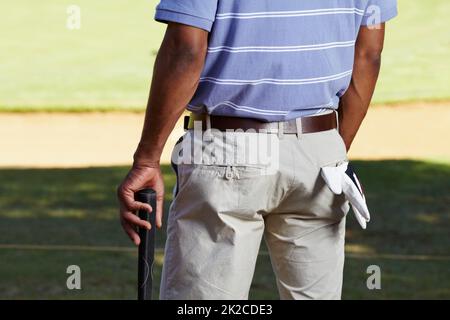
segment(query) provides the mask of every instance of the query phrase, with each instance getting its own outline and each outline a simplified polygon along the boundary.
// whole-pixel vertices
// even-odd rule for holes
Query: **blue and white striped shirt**
[[[161,0],[156,11],[155,19],[164,22],[170,21],[194,26],[210,32],[207,56],[198,89],[188,105],[188,109],[194,112],[206,112],[217,115],[257,118],[266,121],[281,121],[316,113],[326,109],[336,109],[340,98],[348,88],[351,78],[354,59],[354,47],[358,32],[362,25],[370,25],[384,22],[396,16],[397,12],[397,0],[178,0]]]

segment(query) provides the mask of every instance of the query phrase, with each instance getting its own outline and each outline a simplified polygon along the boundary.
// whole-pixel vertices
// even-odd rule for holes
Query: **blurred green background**
[[[82,110],[141,109],[145,106],[152,66],[164,32],[164,25],[152,21],[157,0],[135,0],[131,2],[124,0],[73,0],[15,0],[2,3],[2,10],[7,13],[0,21],[1,48],[0,53],[0,108],[4,110]],[[375,103],[390,103],[423,100],[430,101],[450,99],[450,44],[447,15],[450,10],[450,2],[446,0],[399,0],[399,16],[389,23],[381,79],[374,99]],[[81,30],[66,29],[66,8],[74,3],[81,8]]]
[[[74,0],[15,0],[2,3],[3,16],[0,22],[0,112],[15,111],[82,111],[143,110],[146,103],[152,66],[166,26],[152,21],[157,0]],[[136,252],[121,230],[117,218],[115,187],[126,173],[127,167],[108,167],[68,169],[0,168],[0,299],[136,299]],[[368,230],[363,232],[351,216],[348,220],[347,254],[343,299],[400,299],[415,298],[450,299],[450,164],[446,161],[396,159],[398,160],[355,161],[361,179],[365,185],[369,203],[374,217]],[[450,10],[450,0],[399,0],[400,16],[389,23],[381,77],[374,100],[376,104],[389,104],[444,101],[450,101],[450,38],[447,14]],[[263,243],[251,291],[252,299],[274,299],[278,297],[267,251]],[[82,291],[71,291],[66,288],[66,267],[72,263],[82,268]],[[366,286],[366,269],[373,263],[382,268],[382,290],[368,290]],[[81,30],[66,29],[67,7],[73,4],[81,6]],[[158,250],[155,272],[155,294],[157,294],[165,233],[162,229],[158,234]],[[175,178],[169,167],[164,165],[167,192],[165,206],[167,211]],[[448,148],[445,137],[435,137],[442,140],[443,148]]]

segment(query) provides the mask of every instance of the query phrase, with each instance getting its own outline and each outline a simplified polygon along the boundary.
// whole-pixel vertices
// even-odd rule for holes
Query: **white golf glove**
[[[370,214],[366,202],[362,187],[356,175],[349,164],[349,162],[343,162],[336,166],[332,167],[321,167],[321,175],[332,192],[338,195],[344,193],[345,197],[350,203],[353,209],[354,214],[358,222],[364,230],[366,228],[367,224],[370,220]]]

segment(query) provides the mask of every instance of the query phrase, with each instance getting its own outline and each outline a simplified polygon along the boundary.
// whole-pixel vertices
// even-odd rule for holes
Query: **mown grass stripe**
[[[0,249],[30,250],[55,251],[85,251],[108,252],[137,252],[137,248],[118,246],[96,246],[74,245],[43,245],[21,244],[0,244]],[[346,250],[346,255],[348,258],[361,259],[376,259],[399,260],[424,261],[450,261],[450,256],[426,255],[415,255],[397,254],[375,253],[359,253],[351,252],[351,250]],[[155,248],[155,253],[164,253],[164,248]],[[260,250],[259,255],[269,255],[269,252]]]

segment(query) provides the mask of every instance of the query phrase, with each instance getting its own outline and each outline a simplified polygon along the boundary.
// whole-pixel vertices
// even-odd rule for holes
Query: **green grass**
[[[80,169],[0,169],[0,299],[78,299],[135,299],[136,253],[120,228],[117,218],[115,187],[128,169],[123,167]],[[400,161],[359,161],[355,163],[365,187],[373,217],[368,230],[362,231],[350,215],[348,220],[347,247],[349,254],[346,261],[344,290],[343,295],[345,299],[450,298],[450,210],[450,164],[404,160]],[[251,291],[251,298],[266,299],[277,299],[277,294],[269,260],[264,244],[259,257]],[[66,267],[72,264],[80,265],[82,272],[82,291],[70,291],[66,289]],[[365,285],[367,277],[366,270],[370,264],[380,265],[382,272],[382,291],[369,291]],[[167,213],[175,177],[166,165],[164,169],[167,189],[165,207]],[[156,284],[159,284],[162,256],[159,251],[155,271]],[[157,247],[162,249],[165,239],[165,231],[157,232]],[[118,247],[112,251],[91,251],[97,247]],[[39,248],[16,247],[31,245],[43,246]],[[43,249],[53,245],[60,245],[64,247]],[[17,245],[6,249],[5,245]],[[86,246],[84,248],[66,246]],[[157,295],[158,285],[154,288]]]
[[[56,1],[46,0],[37,2],[32,0],[17,0],[2,4],[3,11],[8,12],[0,21],[2,45],[7,50],[0,50],[0,105],[2,109],[21,110],[55,110],[106,109],[113,108],[132,109],[141,108],[145,105],[154,59],[163,35],[164,26],[153,21],[155,1],[138,0],[131,3],[125,0],[102,1],[80,0],[75,2],[67,0]],[[67,7],[75,3],[81,7],[81,30],[66,29]]]
[[[7,12],[0,21],[0,34],[2,45],[0,52],[0,110],[21,111],[37,110],[41,111],[130,110],[144,109],[155,56],[162,38],[165,26],[153,21],[154,8],[158,0],[138,0],[131,2],[124,0],[76,0],[82,11],[81,30],[71,31],[66,28],[66,7],[74,1],[30,0],[16,0],[2,3],[3,12]],[[383,70],[374,101],[378,103],[388,103],[423,100],[427,101],[450,100],[450,44],[447,25],[447,14],[450,10],[450,2],[446,0],[399,0],[400,16],[388,24]]]
[[[381,74],[374,101],[378,103],[408,102],[419,101],[441,101],[450,99],[450,90],[449,86],[450,80],[450,39],[447,26],[447,14],[450,10],[450,2],[446,0],[431,0],[427,1],[415,0],[398,0],[399,6],[399,16],[387,24],[387,33]]]

